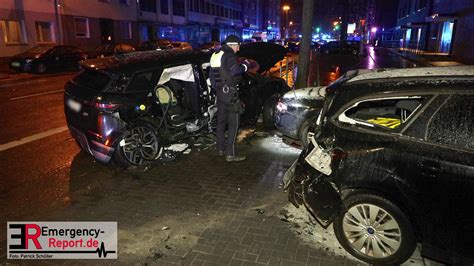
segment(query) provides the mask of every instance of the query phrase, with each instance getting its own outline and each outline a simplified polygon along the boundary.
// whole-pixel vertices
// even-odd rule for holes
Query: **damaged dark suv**
[[[123,166],[142,165],[159,159],[164,148],[199,134],[212,132],[215,124],[216,104],[208,79],[210,52],[167,50],[161,51],[138,52],[90,60],[82,63],[83,70],[65,85],[64,101],[67,124],[72,135],[83,150],[102,163],[107,163],[112,160]],[[265,111],[266,106],[273,107],[274,103],[266,105],[266,101],[274,101],[290,88],[282,80],[250,73],[245,75],[239,88],[241,99],[247,108],[242,117],[242,122],[250,124],[256,122],[260,114]],[[240,55],[256,60],[261,67],[259,71],[264,71],[265,65],[269,68],[284,56],[285,51],[278,48],[268,57],[253,57],[244,53]],[[271,116],[269,123],[273,122]]]
[[[317,132],[299,158],[286,173],[284,180],[289,192],[289,199],[295,206],[304,205],[324,229],[333,223],[335,234],[339,242],[350,254],[367,263],[384,265],[399,264],[411,257],[418,241],[422,244],[421,255],[456,265],[473,264],[474,233],[474,67],[452,67],[448,68],[425,68],[385,71],[381,70],[359,75],[356,71],[345,75],[342,82],[329,87],[322,111],[317,121]]]

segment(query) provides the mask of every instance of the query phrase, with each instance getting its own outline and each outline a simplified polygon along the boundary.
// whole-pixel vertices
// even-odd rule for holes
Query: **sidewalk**
[[[425,53],[422,51],[418,51],[418,54],[411,51],[402,51],[398,48],[386,48],[391,52],[399,55],[406,59],[410,60],[429,67],[429,66],[438,67],[458,66],[465,65],[461,63],[454,60],[448,55],[439,55],[432,53]]]

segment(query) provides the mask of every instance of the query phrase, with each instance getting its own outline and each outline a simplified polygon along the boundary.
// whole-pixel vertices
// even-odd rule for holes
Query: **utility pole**
[[[296,83],[296,88],[300,88],[307,87],[309,72],[310,61],[312,29],[313,20],[314,12],[314,0],[303,0],[303,8],[302,31],[302,39],[300,43],[300,48],[298,62],[298,73]]]
[[[54,8],[56,24],[58,40],[58,44],[63,44],[62,31],[62,25],[60,20],[59,7],[59,0],[54,0]]]

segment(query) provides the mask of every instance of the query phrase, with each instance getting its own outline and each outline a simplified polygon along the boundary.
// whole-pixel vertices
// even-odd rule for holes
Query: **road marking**
[[[61,90],[57,90],[46,92],[33,94],[19,97],[12,98],[10,99],[11,101],[16,100],[28,98],[33,97],[44,95],[60,92],[64,92],[64,89],[59,89]]]
[[[58,128],[53,129],[40,133],[36,134],[14,141],[4,144],[0,145],[0,151],[2,151],[13,148],[17,146],[21,145],[41,139],[56,134],[66,131],[68,128],[67,126],[63,126]]]
[[[73,74],[61,74],[63,75],[59,75],[43,76],[42,78],[30,77],[25,77],[21,79],[16,82],[12,81],[12,83],[10,83],[2,84],[0,81],[0,89],[6,88],[10,86],[17,86],[35,82],[40,83],[46,82],[51,80],[52,79],[65,79],[63,78],[71,79],[72,75]]]

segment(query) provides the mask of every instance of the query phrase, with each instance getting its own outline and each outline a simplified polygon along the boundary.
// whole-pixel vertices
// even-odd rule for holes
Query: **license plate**
[[[81,103],[78,102],[72,99],[68,99],[67,102],[67,106],[72,110],[75,112],[79,112],[81,108]]]
[[[311,141],[314,145],[314,149],[309,153],[305,159],[307,163],[320,172],[326,175],[330,175],[332,173],[331,164],[331,160],[332,160],[331,156],[328,152],[323,150],[315,140],[314,137],[311,137]]]
[[[20,62],[13,61],[15,62],[11,62],[11,66],[14,67],[20,67],[21,63],[20,65]]]

